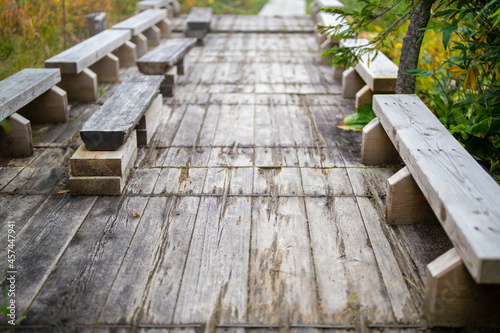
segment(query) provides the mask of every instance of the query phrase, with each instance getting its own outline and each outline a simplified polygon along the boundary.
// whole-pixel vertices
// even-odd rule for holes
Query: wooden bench
[[[137,59],[147,52],[148,42],[153,46],[159,46],[162,37],[166,38],[170,36],[170,29],[171,23],[167,18],[167,9],[148,9],[117,24],[112,27],[113,30],[129,30],[132,35],[131,41],[136,45]]]
[[[61,69],[62,79],[58,85],[68,93],[68,98],[83,101],[96,101],[98,97],[98,92],[97,81],[111,82],[119,80],[119,66],[126,67],[135,65],[136,56],[135,45],[129,42],[131,35],[130,31],[126,30],[106,30],[98,34],[45,61],[45,68],[57,68]]]
[[[33,147],[31,127],[30,121],[37,122],[52,122],[59,123],[68,121],[68,105],[66,92],[55,85],[61,81],[60,69],[36,69],[32,68],[23,70],[1,81],[0,82],[0,121],[5,119],[10,125],[10,133],[2,132],[0,136],[0,150],[2,155],[17,157],[23,157],[30,156],[33,151]]]
[[[197,41],[196,38],[179,38],[175,39],[171,39],[161,46],[154,49],[141,58],[136,61],[139,70],[146,75],[164,75],[166,80],[162,83],[161,92],[166,95],[170,96],[174,95],[177,81],[177,74],[182,75],[185,73],[184,61],[184,57],[195,45]]]
[[[83,143],[71,158],[71,176],[69,182],[71,192],[80,195],[118,195],[122,192],[129,174],[134,165],[137,154],[137,146],[148,145],[152,136],[158,127],[162,110],[162,96],[159,92],[160,83],[164,80],[163,76],[132,76],[126,78],[117,90],[85,124],[80,133]]]
[[[322,8],[332,8],[330,9],[339,8],[344,8],[344,6],[340,1],[336,0],[316,0],[311,3],[310,8],[311,12],[311,16],[314,22],[318,24],[318,15],[321,11]]]
[[[203,44],[203,39],[211,30],[210,26],[212,17],[212,9],[204,7],[193,7],[190,12],[189,16],[187,17],[186,22],[185,37],[194,37],[198,39],[198,44]]]
[[[372,108],[378,117],[363,129],[362,162],[366,164],[381,164],[393,162],[399,155],[407,166],[387,181],[386,218],[388,224],[404,224],[422,222],[428,218],[428,211],[432,210],[455,247],[428,265],[424,311],[430,326],[499,325],[498,302],[500,295],[500,186],[476,161],[448,131],[416,95],[374,95]]]
[[[93,13],[85,15],[87,28],[88,31],[90,36],[93,36],[105,30],[106,30],[107,26],[106,17],[106,13],[102,12],[100,13]]]
[[[321,34],[324,28],[317,28],[316,39],[317,43],[320,45],[320,52],[321,54],[329,49],[339,45],[340,40],[334,36],[332,32],[329,32],[325,34]],[[333,15],[329,13],[325,12],[318,13],[318,26],[338,26],[342,25],[342,30],[347,29],[347,23],[344,18],[339,15]],[[325,64],[329,64],[328,60],[332,57],[328,57],[326,58],[322,58],[322,62]]]
[[[144,0],[137,3],[137,12],[141,12],[148,9],[158,9],[165,8],[168,10],[167,15],[168,18],[171,19],[180,15],[180,5],[178,1],[174,0]]]

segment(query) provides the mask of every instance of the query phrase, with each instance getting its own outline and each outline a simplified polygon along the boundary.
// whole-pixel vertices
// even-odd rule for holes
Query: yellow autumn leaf
[[[140,213],[139,215],[136,211],[134,214],[133,212],[133,217],[140,217]]]

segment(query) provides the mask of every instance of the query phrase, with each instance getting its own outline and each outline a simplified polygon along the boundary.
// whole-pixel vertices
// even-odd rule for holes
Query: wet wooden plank
[[[96,201],[95,197],[80,198],[67,195],[51,195],[29,220],[23,228],[16,236],[17,269],[16,280],[16,302],[18,318],[30,307],[30,313],[33,309],[32,301],[39,292],[50,274],[68,246],[77,231]],[[7,256],[4,249],[0,258],[1,267],[6,267]]]
[[[50,194],[65,176],[68,170],[67,168],[36,168],[26,167],[6,186],[3,188],[3,192],[9,193],[26,194]]]
[[[0,190],[1,190],[11,182],[24,168],[22,167],[0,167],[0,176],[1,174],[0,183]]]
[[[96,323],[102,308],[141,218],[133,216],[134,212],[141,216],[149,199],[139,197],[123,199],[119,197],[101,197],[94,206],[67,248],[58,265],[31,306],[30,311],[23,323],[43,323],[61,325],[65,323],[78,324],[92,324]],[[92,206],[86,202],[89,210]],[[91,197],[86,200],[97,200]],[[73,208],[71,215],[76,212]]]
[[[152,193],[161,170],[157,168],[151,169],[135,169],[128,183],[124,193],[129,194],[152,194]]]

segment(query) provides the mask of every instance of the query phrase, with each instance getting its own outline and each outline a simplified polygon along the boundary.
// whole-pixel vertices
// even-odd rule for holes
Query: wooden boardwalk
[[[416,331],[416,326],[425,325],[421,310],[425,265],[451,247],[439,226],[386,226],[383,221],[386,178],[394,173],[396,168],[367,168],[360,164],[360,133],[339,131],[335,125],[354,109],[352,100],[342,99],[340,82],[332,80],[332,69],[321,64],[310,17],[296,18],[216,16],[217,33],[207,35],[205,46],[194,48],[186,58],[188,72],[180,78],[175,98],[164,98],[163,118],[151,146],[139,148],[138,160],[123,197],[78,197],[67,194],[69,158],[81,141],[77,131],[120,84],[101,85],[103,93],[98,103],[72,105],[68,124],[34,126],[35,153],[31,158],[2,160],[0,166],[0,265],[7,266],[7,221],[15,222],[17,279],[16,290],[17,317],[27,332],[195,332],[206,331],[231,332],[279,330],[297,332],[344,331],[350,328],[360,332],[379,326],[385,332]],[[122,75],[137,74],[136,67],[125,70]]]

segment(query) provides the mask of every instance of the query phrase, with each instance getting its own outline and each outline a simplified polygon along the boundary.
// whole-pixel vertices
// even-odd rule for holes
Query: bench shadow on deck
[[[16,300],[18,315],[27,331],[108,332],[141,332],[218,330],[241,331],[246,327],[303,331],[380,328],[405,325],[405,333],[426,324],[422,316],[424,266],[451,247],[439,225],[386,226],[384,222],[385,180],[402,166],[366,167],[360,164],[360,133],[340,131],[335,125],[355,109],[353,100],[342,98],[340,82],[333,80],[331,67],[321,65],[310,18],[216,16],[216,33],[207,35],[204,46],[193,49],[185,59],[187,74],[180,77],[176,97],[164,98],[163,119],[150,147],[139,147],[137,164],[122,197],[78,197],[67,194],[69,157],[81,143],[78,133],[83,124],[118,87],[118,83],[99,86],[103,92],[97,103],[72,105],[68,124],[34,126],[35,152],[31,158],[2,160],[0,166],[0,220],[15,222],[18,275]],[[1,265],[6,265],[7,224],[0,225]],[[122,71],[122,77],[139,73],[135,67]]]

